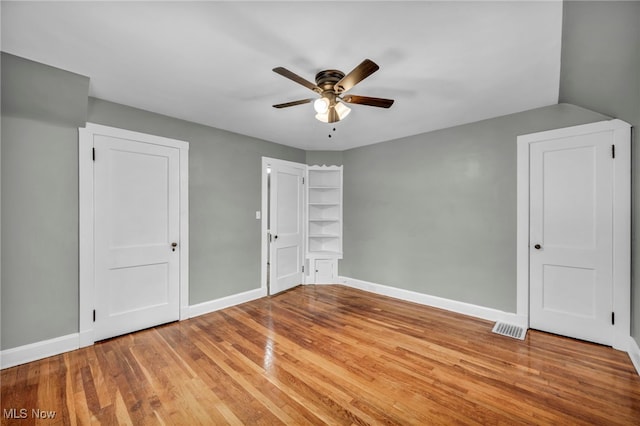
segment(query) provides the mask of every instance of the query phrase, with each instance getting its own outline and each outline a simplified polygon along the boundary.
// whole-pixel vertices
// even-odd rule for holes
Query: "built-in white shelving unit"
[[[307,198],[308,206],[307,210],[308,218],[307,241],[307,257],[311,270],[310,277],[312,282],[318,283],[335,282],[337,275],[337,260],[342,258],[342,166],[308,166]]]

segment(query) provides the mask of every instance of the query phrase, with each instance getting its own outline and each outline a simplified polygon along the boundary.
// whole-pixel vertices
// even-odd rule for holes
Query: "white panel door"
[[[108,136],[95,135],[94,142],[96,157],[94,169],[95,189],[95,310],[94,339],[98,340],[161,324],[179,319],[179,216],[180,212],[179,195],[179,149]]]
[[[270,295],[289,289],[302,283],[302,273],[304,249],[303,245],[304,239],[304,200],[303,181],[305,166],[298,167],[277,163],[271,165],[270,190],[270,233],[271,237],[270,256]]]
[[[583,135],[563,137],[531,144],[530,153],[530,324],[532,328],[604,344],[611,345],[612,327],[611,317],[612,309],[613,250],[612,246],[613,166],[610,131]]]

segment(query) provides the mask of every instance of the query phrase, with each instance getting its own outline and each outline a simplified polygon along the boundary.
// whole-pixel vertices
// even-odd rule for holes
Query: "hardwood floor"
[[[188,320],[97,343],[93,346],[1,371],[2,424],[162,424],[171,425],[224,424],[402,424],[551,424],[555,425],[606,424],[640,424],[640,381],[626,353],[593,344],[530,330],[525,342],[491,334],[492,323],[339,286],[301,286],[287,292]],[[31,409],[56,412],[54,420],[36,420]],[[18,417],[24,408],[27,419],[9,419],[11,408]]]

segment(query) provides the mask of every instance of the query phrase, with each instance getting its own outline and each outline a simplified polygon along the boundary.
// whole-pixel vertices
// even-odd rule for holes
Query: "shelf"
[[[332,265],[333,274],[337,274],[337,260],[343,258],[342,247],[343,232],[342,227],[342,207],[343,203],[342,174],[342,166],[309,166],[308,173],[307,202],[307,247],[306,258],[318,261],[324,265],[328,262]],[[311,280],[318,279],[317,273],[319,268],[311,266]]]
[[[336,256],[337,257],[342,257],[342,253],[341,252],[331,251],[309,251],[307,256],[308,258],[315,257],[332,257]]]
[[[341,168],[334,168],[330,169],[326,168],[310,168],[308,173],[309,179],[309,183],[310,187],[335,187],[340,188],[342,185],[342,172]]]

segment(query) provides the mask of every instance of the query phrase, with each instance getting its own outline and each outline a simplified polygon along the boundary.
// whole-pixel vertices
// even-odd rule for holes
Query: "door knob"
[[[175,249],[177,246],[178,245],[177,242],[173,242],[171,245],[172,249],[172,251],[175,251]]]
[[[543,247],[539,244],[536,244],[534,247],[535,249],[539,250]]]

